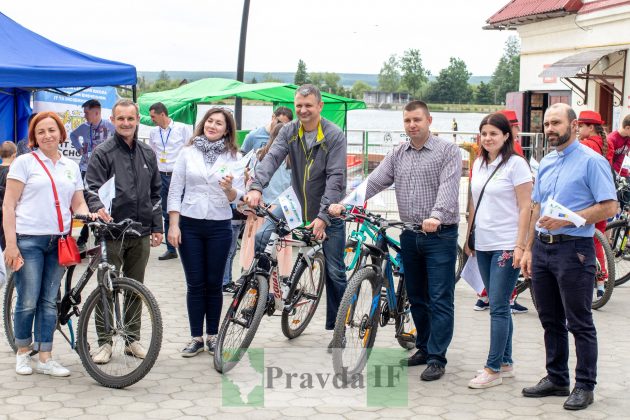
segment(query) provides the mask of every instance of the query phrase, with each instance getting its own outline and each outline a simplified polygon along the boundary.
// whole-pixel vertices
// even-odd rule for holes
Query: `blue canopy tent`
[[[26,123],[31,111],[30,101],[32,92],[38,90],[53,91],[62,95],[68,95],[67,90],[63,91],[58,88],[76,88],[70,95],[92,86],[132,86],[135,101],[135,86],[137,82],[137,75],[135,67],[131,65],[103,59],[74,50],[53,42],[33,32],[0,13],[0,141],[12,139],[16,141],[26,136]]]

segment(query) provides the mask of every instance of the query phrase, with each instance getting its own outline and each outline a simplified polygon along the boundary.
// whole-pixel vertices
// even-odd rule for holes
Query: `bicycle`
[[[607,224],[606,231],[614,258],[614,262],[616,273],[615,286],[619,286],[624,284],[630,280],[630,247],[628,247],[628,240],[630,237],[630,219],[629,215],[630,207],[630,203],[627,199],[630,194],[630,187],[625,178],[619,177],[617,184],[617,190],[618,200],[621,205],[622,210],[617,219]]]
[[[214,353],[214,368],[221,373],[228,372],[238,363],[249,346],[255,335],[264,314],[271,316],[277,311],[281,311],[281,324],[283,334],[290,339],[294,339],[303,333],[312,319],[320,301],[325,281],[325,263],[321,243],[315,239],[311,231],[302,227],[290,230],[286,222],[276,217],[267,208],[259,207],[255,209],[256,216],[269,218],[274,223],[274,229],[263,252],[256,253],[248,271],[241,276],[238,289],[234,294],[218,333],[216,347]],[[289,277],[284,282],[280,279],[278,271],[277,252],[279,246],[292,246],[298,248],[298,255]],[[282,239],[291,232],[296,239]]]
[[[61,286],[57,301],[57,330],[78,354],[85,369],[92,378],[105,387],[114,388],[124,388],[141,380],[150,370],[157,359],[161,347],[162,333],[162,318],[156,299],[146,286],[135,280],[120,276],[114,266],[108,262],[107,254],[106,235],[112,233],[121,238],[128,234],[139,235],[135,228],[140,227],[140,223],[127,219],[117,223],[108,223],[101,221],[92,221],[81,215],[73,215],[75,219],[84,221],[97,232],[98,245],[81,253],[82,258],[90,258],[88,265],[75,286],[72,286],[72,279],[76,266],[66,268],[63,297],[61,297]],[[3,317],[6,337],[13,351],[17,351],[13,327],[15,306],[17,294],[13,272],[8,279],[4,296]],[[92,360],[91,349],[99,348],[99,341],[112,343],[112,357],[108,364],[97,364]],[[130,354],[126,348],[131,341],[139,341],[147,350],[146,356],[143,360]],[[81,294],[95,271],[97,275],[97,286],[89,295],[80,309]],[[142,329],[139,333],[130,329],[129,323],[140,321]],[[73,326],[73,316],[78,318],[76,338]],[[68,335],[61,329],[64,325],[68,326]],[[31,356],[38,352],[31,350]]]
[[[389,254],[391,248],[400,256],[400,245],[386,234],[387,228],[402,228],[422,232],[419,227],[396,221],[388,221],[377,215],[369,214],[352,214],[351,219],[364,219],[378,228],[378,234],[375,245],[364,243],[362,252],[367,252],[371,260],[371,264],[367,264],[356,272],[349,281],[338,310],[332,341],[333,353],[333,366],[336,373],[348,377],[360,372],[364,368],[368,358],[368,352],[373,346],[379,326],[387,326],[393,318],[395,326],[395,337],[405,349],[415,348],[415,327],[412,319],[405,285],[404,268],[399,258],[396,258],[397,264],[393,264]],[[394,276],[398,276],[398,284],[394,282]]]

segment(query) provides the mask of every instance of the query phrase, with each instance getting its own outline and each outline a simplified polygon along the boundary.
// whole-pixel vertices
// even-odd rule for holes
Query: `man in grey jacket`
[[[345,243],[345,223],[340,219],[331,219],[327,212],[329,204],[340,202],[345,194],[346,186],[346,162],[347,148],[345,136],[338,127],[320,116],[323,105],[319,89],[307,83],[296,90],[294,102],[297,119],[284,126],[267,154],[256,168],[255,178],[245,199],[250,206],[255,207],[259,205],[263,190],[269,182],[272,176],[288,154],[292,165],[291,176],[292,185],[302,207],[302,218],[312,230],[317,239],[329,238],[323,245],[325,259],[327,300],[326,329],[331,331],[334,327],[337,311],[346,286],[345,264],[343,258]],[[273,222],[267,221],[256,236],[256,251],[262,251],[273,230]],[[275,210],[277,216],[282,216],[281,208]]]

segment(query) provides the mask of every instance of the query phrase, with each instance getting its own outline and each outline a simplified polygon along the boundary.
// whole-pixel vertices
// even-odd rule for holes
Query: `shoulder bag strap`
[[[476,218],[478,212],[477,211],[479,207],[479,205],[484,194],[485,189],[487,185],[490,181],[501,165],[501,163],[499,163],[499,164],[491,174],[488,179],[485,183],[480,193],[479,199],[478,200],[475,206],[475,211],[471,225],[472,226],[474,227],[475,222]]]
[[[55,203],[55,207],[57,212],[59,229],[62,234],[64,233],[63,225],[63,221],[60,209],[60,204],[56,187],[55,183],[48,169],[39,157],[35,152],[30,152],[39,163],[42,167],[50,179],[52,186]]]

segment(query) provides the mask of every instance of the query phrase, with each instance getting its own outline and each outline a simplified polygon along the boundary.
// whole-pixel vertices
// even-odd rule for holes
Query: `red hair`
[[[28,132],[29,147],[32,149],[34,147],[39,147],[35,135],[35,127],[43,120],[47,118],[53,119],[57,125],[60,132],[59,144],[61,144],[66,140],[67,134],[65,127],[60,117],[56,113],[52,112],[40,112],[32,119],[29,125]]]

